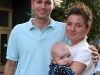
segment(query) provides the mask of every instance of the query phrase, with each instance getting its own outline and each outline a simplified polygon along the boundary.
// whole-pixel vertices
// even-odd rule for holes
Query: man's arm
[[[15,73],[17,62],[9,60],[8,59],[5,65],[4,72],[4,74],[2,75],[14,75]]]
[[[99,54],[98,51],[95,46],[91,45],[90,44],[89,48],[92,52],[92,56],[94,64],[95,62],[96,64],[99,58]]]

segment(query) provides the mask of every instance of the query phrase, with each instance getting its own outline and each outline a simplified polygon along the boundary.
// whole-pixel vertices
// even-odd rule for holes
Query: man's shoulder
[[[27,28],[27,24],[28,26],[30,22],[28,20],[27,22],[21,23],[14,26],[14,29],[25,28]]]
[[[51,25],[53,25],[59,29],[60,28],[65,28],[66,24],[64,22],[54,21],[55,22]]]
[[[15,27],[23,27],[27,25],[27,22],[23,23],[21,23],[16,25]]]
[[[65,25],[65,23],[63,22],[57,21],[51,18],[50,17],[51,22],[55,23],[57,26],[57,24],[61,25]]]
[[[55,24],[64,25],[66,24],[63,22],[55,21]]]

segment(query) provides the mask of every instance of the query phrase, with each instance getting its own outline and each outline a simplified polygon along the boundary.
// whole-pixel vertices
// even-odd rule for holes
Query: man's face
[[[55,4],[53,0],[32,0],[32,6],[34,10],[35,14],[35,18],[40,19],[44,20],[42,19],[48,19],[49,18],[52,11],[54,7],[54,3]]]

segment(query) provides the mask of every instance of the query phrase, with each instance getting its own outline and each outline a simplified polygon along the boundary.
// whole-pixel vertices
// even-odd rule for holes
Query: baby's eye
[[[68,58],[72,57],[70,56],[72,55],[68,55]]]
[[[63,59],[63,57],[59,58],[62,59]]]

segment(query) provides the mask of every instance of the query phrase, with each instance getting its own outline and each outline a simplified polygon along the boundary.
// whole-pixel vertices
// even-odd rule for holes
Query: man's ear
[[[54,1],[53,5],[53,9],[55,9],[56,3]]]
[[[51,60],[55,65],[56,63],[56,62],[54,58],[52,58]]]
[[[31,0],[31,5],[33,9],[34,6],[34,0]]]

